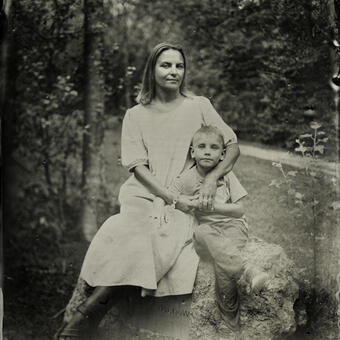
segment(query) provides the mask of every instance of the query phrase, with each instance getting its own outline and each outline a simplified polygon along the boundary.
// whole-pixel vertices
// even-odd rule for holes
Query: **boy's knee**
[[[193,237],[193,242],[196,253],[200,256],[201,259],[206,260],[211,260],[212,256],[209,249],[209,241],[208,234],[209,236],[210,227],[207,225],[202,224],[202,225],[197,226],[199,227],[195,230]]]
[[[199,257],[203,260],[211,261],[212,259],[211,255],[209,251],[209,250],[204,243],[197,241],[195,236],[194,234],[193,241],[194,248]]]
[[[238,280],[240,277],[244,269],[244,264],[242,258],[238,255],[226,253],[215,259],[215,269],[219,274],[220,275],[225,275],[232,279]]]
[[[206,225],[199,225],[197,229],[195,231],[193,237],[194,243],[195,243],[197,247],[206,247],[206,249],[209,245],[209,229],[210,227]]]
[[[209,235],[211,232],[211,228],[210,226],[205,224],[202,224],[198,226],[194,233],[194,235],[197,241],[202,241],[206,239]]]

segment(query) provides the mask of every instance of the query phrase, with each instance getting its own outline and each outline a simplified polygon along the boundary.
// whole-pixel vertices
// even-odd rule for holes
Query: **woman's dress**
[[[93,239],[86,254],[80,275],[90,286],[132,285],[142,287],[144,292],[157,296],[187,294],[192,292],[198,264],[198,259],[191,241],[195,221],[192,216],[175,209],[170,209],[170,216],[165,235],[160,233],[151,217],[154,197],[133,175],[120,188],[119,199],[121,209],[119,214],[112,216],[106,220]],[[193,165],[188,152],[193,134],[203,125],[215,125],[223,131],[226,144],[237,143],[236,136],[216,112],[208,99],[201,97],[187,97],[177,108],[168,112],[155,112],[140,104],[128,110],[123,120],[122,135],[122,163],[130,170],[141,164],[147,165],[152,173],[161,184],[168,187],[183,170]]]

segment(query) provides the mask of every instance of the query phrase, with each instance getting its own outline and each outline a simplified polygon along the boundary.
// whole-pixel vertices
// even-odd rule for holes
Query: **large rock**
[[[103,339],[109,340],[114,339],[200,339],[205,340],[228,339],[216,305],[214,293],[214,275],[212,265],[201,261],[199,268],[194,291],[192,296],[186,296],[157,299],[135,297],[129,304],[131,308],[121,307],[118,319],[116,310],[108,315],[103,325],[105,330]],[[289,260],[281,247],[272,244],[268,244],[258,238],[251,238],[244,251],[244,255],[249,267],[256,266],[269,274],[269,279],[266,289],[257,294],[251,292],[249,282],[244,274],[239,281],[239,286],[241,305],[242,338],[267,340],[294,333],[297,319],[300,323],[304,323],[303,311],[296,316],[294,309],[294,304],[298,297],[298,287],[294,279],[295,275],[294,264]]]
[[[281,335],[294,333],[296,326],[294,304],[298,297],[298,287],[294,279],[295,275],[294,264],[289,260],[281,247],[268,243],[256,238],[251,238],[243,253],[249,267],[257,267],[269,274],[269,280],[266,288],[260,293],[251,292],[249,283],[245,274],[239,280],[239,286],[241,309],[241,333],[243,339],[257,339],[266,340],[273,339]],[[213,270],[210,264],[201,262],[192,299],[191,312],[191,328],[189,339],[218,339],[223,338],[223,331],[221,332],[222,321],[218,312],[214,298],[214,279]],[[301,320],[302,311],[299,315],[299,320]]]
[[[193,295],[159,298],[133,296],[129,301],[123,301],[116,307],[110,311],[101,324],[98,340],[111,340],[115,339],[126,340],[156,339],[161,340],[175,339],[188,340],[206,340],[229,339],[216,305],[214,291],[214,275],[212,265],[202,261],[199,267]],[[241,306],[241,338],[245,340],[252,339],[270,340],[294,333],[297,323],[302,324],[306,321],[304,310],[300,308],[298,316],[294,310],[294,305],[298,297],[298,287],[294,279],[296,275],[293,262],[287,258],[286,254],[280,246],[269,244],[257,238],[252,237],[244,250],[244,257],[250,267],[255,266],[269,274],[269,280],[266,288],[259,293],[251,292],[249,283],[245,274],[238,280]],[[78,302],[83,299],[75,296],[73,300]]]

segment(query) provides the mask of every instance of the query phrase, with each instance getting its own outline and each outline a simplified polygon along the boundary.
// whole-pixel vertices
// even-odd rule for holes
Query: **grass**
[[[302,206],[296,205],[295,201],[287,193],[287,189],[281,188],[269,187],[270,180],[277,179],[281,176],[277,168],[273,167],[270,162],[250,157],[241,156],[235,167],[235,172],[249,193],[249,197],[246,203],[246,209],[251,231],[255,235],[269,242],[278,244],[283,247],[290,259],[294,261],[299,273],[298,281],[300,288],[300,296],[307,308],[309,322],[304,329],[299,330],[299,339],[335,339],[338,331],[336,325],[336,307],[335,294],[337,290],[336,276],[338,272],[338,241],[336,213],[331,206],[336,199],[335,185],[330,184],[329,179],[321,175],[314,181],[311,177],[300,174],[295,178],[295,189],[304,195]],[[319,202],[314,211],[311,202],[316,198]],[[295,169],[287,167],[287,171]]]
[[[308,177],[297,174],[295,188],[304,195],[302,206],[296,206],[294,200],[290,199],[286,190],[269,187],[269,183],[280,176],[278,169],[273,167],[270,162],[250,157],[241,156],[235,168],[235,172],[250,195],[245,204],[251,233],[267,241],[281,245],[289,256],[295,263],[299,273],[300,297],[307,305],[310,322],[305,328],[301,328],[293,339],[335,339],[337,330],[335,326],[336,306],[334,297],[337,287],[335,278],[337,273],[337,233],[335,213],[330,207],[335,198],[335,188],[330,185],[328,179],[321,176],[314,182]],[[47,285],[42,286],[38,279],[23,276],[18,272],[17,281],[21,279],[20,284],[5,277],[5,309],[4,340],[49,340],[60,322],[60,317],[53,317],[64,307],[71,295],[87,245],[85,241],[75,240],[73,235],[72,240],[66,240],[63,246],[66,263],[66,271],[50,277]],[[120,154],[120,131],[116,128],[107,131],[103,151],[105,163],[102,176],[105,183],[105,196],[109,203],[107,208],[102,211],[101,221],[116,211],[118,189],[128,175],[126,170],[117,165]],[[310,203],[315,196],[320,202],[314,211]]]

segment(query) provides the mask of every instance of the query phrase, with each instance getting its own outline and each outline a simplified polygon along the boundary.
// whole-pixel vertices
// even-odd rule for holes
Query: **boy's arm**
[[[212,212],[208,210],[207,213],[216,213],[227,216],[227,217],[238,218],[242,217],[244,215],[245,211],[243,204],[240,199],[239,201],[232,203],[215,203],[214,206],[214,211]]]
[[[225,180],[227,180],[226,185],[229,190],[230,197],[229,201],[224,203],[214,202],[214,208],[215,206],[214,212],[230,217],[238,218],[243,216],[245,211],[243,204],[243,200],[247,195],[247,191],[243,187],[233,172],[230,172]],[[210,211],[204,210],[208,213]]]

